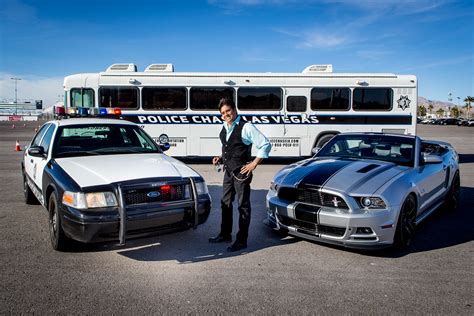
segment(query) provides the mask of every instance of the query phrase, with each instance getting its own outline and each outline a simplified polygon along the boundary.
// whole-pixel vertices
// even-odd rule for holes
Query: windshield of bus
[[[141,129],[137,126],[130,125],[110,124],[90,124],[82,125],[64,126],[59,128],[56,139],[57,139],[53,156],[56,158],[78,156],[103,155],[146,153],[160,153],[162,152],[154,141]]]
[[[415,139],[407,137],[400,137],[392,135],[379,135],[357,134],[345,135],[341,134],[336,136],[329,141],[316,155],[318,157],[328,156],[335,157],[359,159],[370,159],[386,161],[395,163],[399,165],[413,167],[414,163],[414,155]]]

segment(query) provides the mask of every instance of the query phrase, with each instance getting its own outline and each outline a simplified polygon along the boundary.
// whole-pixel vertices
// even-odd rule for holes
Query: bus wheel
[[[331,138],[335,136],[335,134],[327,134],[322,136],[317,140],[316,147],[320,148],[324,146]]]

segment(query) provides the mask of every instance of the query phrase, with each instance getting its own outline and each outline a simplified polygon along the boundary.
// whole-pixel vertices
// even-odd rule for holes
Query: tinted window
[[[141,129],[137,126],[130,125],[108,124],[89,124],[91,125],[67,126],[62,127],[58,130],[57,145],[55,148],[55,157],[63,157],[97,155],[129,154],[146,153],[154,153],[161,152],[152,139]]]
[[[142,105],[143,109],[148,110],[186,110],[186,88],[164,88],[146,87],[142,89]]]
[[[232,88],[190,88],[190,108],[193,110],[210,110],[217,111],[219,102],[221,98],[226,98],[230,99],[235,100],[235,90]]]
[[[99,107],[117,107],[127,109],[138,109],[138,88],[134,87],[101,87],[99,90],[99,98],[100,102]]]
[[[85,89],[81,88],[74,88],[72,89],[71,90],[71,106],[74,107],[85,107],[89,108],[94,107],[94,90],[89,88]]]
[[[31,146],[39,146],[42,138],[47,129],[50,125],[51,124],[47,124],[43,125],[33,139],[31,143]]]
[[[327,110],[340,111],[349,110],[350,103],[349,102],[350,88],[313,88],[311,92],[311,110]]]
[[[50,127],[49,127],[44,135],[40,144],[44,149],[44,152],[47,153],[50,147],[50,145],[54,131],[55,130],[54,125],[50,125]]]
[[[355,88],[353,92],[353,110],[390,110],[392,107],[392,89],[388,88]]]
[[[307,98],[304,96],[289,96],[287,99],[287,111],[292,112],[305,112],[307,107]]]
[[[279,88],[266,87],[262,88],[239,88],[238,93],[238,103],[237,105],[240,110],[258,111],[261,110],[280,110],[282,107],[282,90]]]

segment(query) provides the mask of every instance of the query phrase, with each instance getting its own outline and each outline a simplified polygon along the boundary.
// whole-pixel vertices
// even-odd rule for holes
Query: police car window
[[[44,153],[48,153],[53,134],[55,129],[53,125],[50,125],[50,126],[45,133],[40,144],[44,149]]]
[[[110,125],[98,125],[65,126],[61,128],[57,149],[55,149],[55,157],[85,156],[90,155],[108,155],[117,154],[140,153],[161,152],[151,138],[145,136],[137,126],[120,125],[116,124]]]
[[[47,129],[51,124],[46,124],[42,126],[34,138],[31,143],[31,146],[39,146],[41,140],[43,136]]]

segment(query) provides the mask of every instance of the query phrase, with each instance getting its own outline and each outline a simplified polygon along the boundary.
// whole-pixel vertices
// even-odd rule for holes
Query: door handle
[[[33,163],[33,159],[31,159],[30,162]]]

